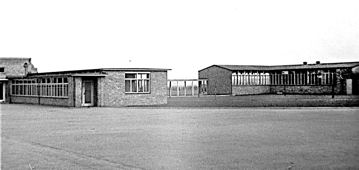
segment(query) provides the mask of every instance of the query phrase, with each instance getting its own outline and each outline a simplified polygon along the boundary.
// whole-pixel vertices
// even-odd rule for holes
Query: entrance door
[[[2,82],[0,82],[0,102],[4,101],[5,99],[5,84]]]
[[[94,82],[91,80],[84,80],[82,84],[82,105],[85,106],[93,106],[94,104]]]

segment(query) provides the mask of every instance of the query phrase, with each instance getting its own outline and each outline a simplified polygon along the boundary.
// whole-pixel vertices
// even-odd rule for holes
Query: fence
[[[168,80],[168,94],[170,97],[183,96],[197,96],[201,94],[205,94],[206,93],[207,85],[207,80],[199,79],[178,79],[174,80]]]

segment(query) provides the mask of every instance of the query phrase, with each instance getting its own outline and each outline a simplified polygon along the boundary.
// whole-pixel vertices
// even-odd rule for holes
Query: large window
[[[125,73],[125,92],[128,93],[149,93],[150,91],[150,73]]]
[[[335,82],[334,78],[336,75],[334,70],[300,70],[298,71],[282,71],[262,72],[263,73],[257,72],[240,72],[240,71],[232,73],[232,85],[236,86],[245,85],[304,85],[331,85]]]
[[[268,85],[270,84],[269,73],[267,73],[261,72],[263,73],[255,72],[233,72],[232,75],[232,85],[238,86],[239,85]]]
[[[25,96],[31,96],[52,97],[68,97],[68,79],[65,77],[55,77],[57,78],[52,77],[54,78],[50,78],[28,79],[20,79],[14,80],[12,81],[11,92],[12,95]]]

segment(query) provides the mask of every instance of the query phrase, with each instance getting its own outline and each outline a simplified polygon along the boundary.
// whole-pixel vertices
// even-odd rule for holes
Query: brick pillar
[[[353,94],[352,91],[352,79],[346,79],[346,94],[349,95]]]

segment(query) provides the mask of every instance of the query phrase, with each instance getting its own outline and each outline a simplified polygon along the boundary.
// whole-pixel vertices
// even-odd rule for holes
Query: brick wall
[[[268,86],[255,86],[243,85],[241,86],[232,86],[232,94],[235,95],[239,95],[256,94],[269,94],[270,92],[270,87]]]
[[[278,92],[280,92],[288,94],[331,94],[332,92],[332,86],[271,86],[270,88],[270,92],[274,94],[275,94]],[[336,88],[336,92],[338,95],[338,91]]]
[[[217,66],[212,66],[203,70],[199,71],[199,77],[200,79],[205,78],[203,79],[208,79],[207,94],[211,95],[218,94],[231,94],[232,92],[232,84],[231,80],[232,72],[226,69],[221,68]]]
[[[75,107],[81,107],[82,103],[82,78],[80,77],[73,77],[74,84],[72,88],[74,89],[74,93],[71,94],[74,95],[75,105]]]
[[[125,72],[113,71],[109,71],[107,76],[99,81],[98,87],[100,88],[99,94],[100,98],[99,100],[102,106],[125,106],[148,105],[161,105],[167,103],[167,72],[163,71],[164,72],[150,72],[150,94],[125,94]]]
[[[31,62],[31,58],[0,58],[0,67],[4,67],[4,73],[0,73],[1,74],[3,74],[7,76],[24,76],[25,74],[24,62],[25,63],[29,64],[28,65],[26,72],[29,73],[36,73],[37,71],[37,70]]]

